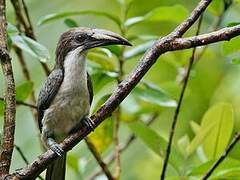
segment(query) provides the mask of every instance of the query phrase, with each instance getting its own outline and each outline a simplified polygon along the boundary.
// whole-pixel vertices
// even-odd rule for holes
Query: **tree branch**
[[[202,178],[202,180],[205,180],[210,177],[210,176],[213,172],[220,164],[227,156],[234,147],[236,144],[240,139],[240,133],[237,133],[233,139],[232,140],[228,147],[226,148],[224,152],[219,158],[212,166]]]
[[[180,32],[174,32],[167,36],[157,41],[145,54],[135,69],[126,79],[121,82],[111,96],[100,108],[91,118],[97,127],[101,122],[112,114],[112,113],[132,90],[156,61],[159,56],[164,53],[170,51],[190,48],[203,45],[225,40],[229,40],[234,37],[240,34],[240,25],[223,29],[212,33],[196,36],[188,38],[180,38],[176,39],[177,35],[182,34],[183,30],[185,33],[190,26],[187,22],[186,26],[180,25],[181,28],[177,28]],[[15,177],[22,178],[34,178],[45,169],[47,165],[51,163],[51,162],[58,156],[49,149],[47,152],[39,156],[34,162],[17,173]],[[87,135],[91,132],[85,127],[81,127],[79,131],[67,137],[60,145],[64,149],[62,150],[68,151],[72,148]],[[200,6],[205,9],[206,7],[202,6],[202,2],[208,5],[211,2],[204,0],[202,0],[196,9]],[[197,13],[196,16],[200,15],[202,13]],[[191,19],[191,24],[195,23]],[[218,35],[215,33],[219,33]],[[192,17],[193,15],[189,16]]]
[[[23,26],[26,36],[30,37],[32,39],[36,40],[36,37],[34,33],[32,25],[30,19],[26,4],[25,4],[24,0],[22,0],[23,5],[24,9],[25,16],[26,16],[27,21],[26,23],[23,13],[22,15],[21,5],[19,0],[11,0],[11,2],[13,6],[16,16],[16,17],[21,25]],[[50,70],[47,65],[46,63],[40,62],[41,65],[44,71],[47,76],[50,74]]]
[[[0,164],[0,178],[2,178],[9,173],[9,171],[11,163],[12,154],[14,147],[14,142],[15,122],[16,105],[15,100],[15,85],[13,73],[12,69],[11,58],[8,52],[7,47],[7,33],[6,31],[7,25],[5,12],[6,8],[5,0],[0,0],[0,58],[4,77],[5,83],[5,105],[3,131],[3,142],[1,147]]]
[[[168,162],[169,157],[171,153],[171,149],[172,143],[176,128],[176,126],[182,103],[183,98],[185,93],[186,88],[188,84],[189,79],[191,70],[193,65],[195,56],[196,48],[195,46],[192,51],[192,55],[190,58],[190,59],[187,71],[186,77],[184,81],[184,82],[180,95],[177,107],[176,108],[174,115],[170,132],[169,139],[166,151],[166,155],[164,159],[162,171],[161,176],[161,180],[164,180],[167,168]],[[203,15],[201,15],[198,25],[196,35],[200,34],[199,33],[202,21]]]

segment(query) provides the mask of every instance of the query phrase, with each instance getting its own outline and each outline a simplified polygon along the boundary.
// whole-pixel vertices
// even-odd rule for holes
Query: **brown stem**
[[[127,150],[130,145],[135,141],[137,137],[132,133],[127,139],[127,140],[123,147],[120,148],[120,152],[121,154],[126,150]],[[157,119],[158,115],[158,113],[153,113],[155,114],[151,115],[149,119],[146,123],[147,126],[149,126]],[[112,154],[108,159],[107,164],[106,162],[107,166],[109,166],[114,162],[115,158],[115,154]],[[92,176],[86,179],[90,180],[93,180],[98,176],[102,174],[102,171],[98,171],[96,172],[92,175],[90,175]]]
[[[202,180],[205,180],[209,178],[214,171],[221,163],[227,156],[234,147],[236,144],[240,139],[240,133],[237,133],[233,139],[232,140],[228,147],[226,148],[224,152],[219,158],[211,167],[207,172],[202,178]]]
[[[176,128],[176,126],[182,102],[189,79],[191,70],[193,65],[195,56],[196,48],[197,47],[193,48],[188,67],[186,76],[182,89],[176,110],[174,115],[172,124],[170,132],[169,140],[166,151],[166,155],[164,159],[162,171],[161,176],[161,180],[164,180],[167,168],[169,158],[171,151],[172,143]],[[202,22],[203,15],[201,15],[199,21],[197,29],[196,36],[199,34],[200,29]]]
[[[11,164],[12,154],[14,147],[14,143],[15,121],[16,106],[15,97],[15,85],[12,67],[11,60],[7,47],[7,34],[6,29],[7,27],[6,16],[5,12],[6,8],[5,0],[0,0],[0,59],[2,67],[4,77],[5,85],[5,107],[4,114],[3,135],[3,142],[1,147],[0,164],[0,179],[1,179],[6,175],[9,173],[10,166]]]
[[[22,105],[35,109],[38,107],[32,104],[27,103],[22,101],[16,100],[16,104],[18,105]],[[4,98],[2,97],[0,97],[0,101],[4,101]]]
[[[20,24],[23,26],[26,36],[30,37],[32,39],[36,40],[36,37],[33,30],[33,27],[30,20],[29,14],[27,8],[27,7],[24,1],[22,1],[24,9],[25,16],[27,17],[27,23],[22,12],[22,10],[21,5],[19,0],[11,0],[11,2],[13,6],[16,17]],[[40,62],[41,65],[47,77],[50,73],[50,70],[46,64],[42,62]]]
[[[88,148],[94,156],[96,160],[100,166],[102,170],[109,180],[113,180],[114,178],[111,173],[109,169],[108,168],[108,167],[103,161],[101,158],[100,154],[99,154],[94,145],[88,138],[85,138],[85,141],[88,147]]]

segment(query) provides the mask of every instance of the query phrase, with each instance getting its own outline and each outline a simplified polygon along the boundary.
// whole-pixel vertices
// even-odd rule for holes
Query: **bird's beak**
[[[92,32],[91,39],[87,45],[88,47],[87,46],[88,50],[90,48],[102,46],[118,44],[120,45],[124,45],[131,46],[130,42],[124,38],[117,34],[110,31],[99,29],[93,29]]]

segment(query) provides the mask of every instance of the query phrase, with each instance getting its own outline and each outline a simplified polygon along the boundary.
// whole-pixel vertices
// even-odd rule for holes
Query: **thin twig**
[[[23,14],[22,15],[21,5],[19,0],[11,0],[11,2],[14,8],[14,11],[16,15],[16,17],[21,25],[23,26],[26,36],[30,37],[32,39],[36,40],[36,37],[33,30],[33,26],[32,26],[28,12],[27,7],[24,1],[22,1],[24,9],[25,16],[27,17],[27,23],[26,21]],[[44,71],[47,76],[50,74],[50,70],[47,65],[46,63],[40,62],[41,65]]]
[[[109,180],[113,180],[114,178],[111,173],[109,169],[108,168],[108,167],[103,161],[101,158],[100,154],[97,151],[93,143],[87,138],[85,138],[85,141],[88,147],[88,148],[92,153],[100,166],[102,170]]]
[[[108,117],[112,114],[112,113],[126,97],[142,78],[157,60],[159,56],[169,51],[192,48],[193,47],[200,46],[221,41],[228,40],[239,35],[240,35],[240,25],[235,26],[221,29],[221,30],[197,36],[186,38],[176,38],[188,30],[194,22],[207,6],[211,2],[206,0],[202,0],[197,7],[198,10],[195,10],[196,14],[194,15],[190,15],[191,19],[184,21],[185,26],[181,24],[176,30],[177,32],[173,32],[169,35],[158,40],[144,55],[137,66],[127,78],[121,82],[113,93],[103,105],[99,109],[95,114],[90,117],[95,124],[95,128]],[[14,176],[20,178],[34,178],[44,170],[51,161],[58,157],[56,154],[50,150],[48,151],[41,155],[31,164],[27,167],[24,168],[16,174],[13,174],[9,177]],[[63,150],[68,151],[71,149],[90,133],[90,130],[83,126],[80,130],[68,136],[64,140],[60,145]]]
[[[233,139],[232,140],[228,147],[226,148],[224,152],[219,158],[211,167],[207,172],[202,178],[202,180],[205,180],[209,178],[214,171],[227,156],[234,147],[236,144],[240,139],[240,133],[237,133]]]
[[[15,144],[14,146],[17,151],[27,166],[29,163],[29,162],[23,152],[20,147]],[[44,180],[42,176],[41,178],[40,174],[38,177],[39,179]]]
[[[181,91],[180,96],[177,107],[176,108],[174,115],[170,132],[169,141],[167,146],[166,153],[164,160],[163,165],[161,176],[161,180],[164,180],[167,168],[168,162],[169,157],[171,152],[172,141],[174,136],[177,122],[178,118],[178,117],[182,103],[183,98],[185,93],[186,88],[188,84],[189,79],[191,70],[193,65],[195,56],[196,48],[197,47],[193,48],[189,63],[185,80]],[[199,20],[197,29],[196,33],[196,37],[199,34],[202,22],[203,15],[201,15]]]
[[[26,157],[22,151],[20,147],[15,144],[14,146],[17,151],[27,166],[29,163],[29,162]]]
[[[124,145],[120,148],[120,152],[121,154],[128,149],[129,146],[135,141],[137,137],[132,133],[127,139],[127,140]],[[158,115],[158,113],[152,113],[154,114],[149,117],[149,120],[147,120],[146,125],[149,126],[157,119]],[[108,156],[107,164],[106,162],[107,166],[109,166],[114,162],[115,158],[115,154],[112,154],[112,156],[111,154],[109,158]],[[94,174],[87,178],[89,180],[93,180],[98,176],[102,174],[102,171],[101,170],[94,173]]]
[[[0,0],[0,58],[5,84],[5,106],[4,113],[3,136],[3,142],[1,147],[0,164],[0,179],[4,178],[9,172],[10,166],[11,164],[12,154],[14,147],[14,143],[15,121],[16,106],[15,97],[15,85],[12,67],[11,60],[7,47],[7,25],[6,16],[5,11],[6,13],[6,7],[5,0]]]
[[[32,104],[28,103],[22,101],[16,100],[16,104],[19,105],[21,105],[29,107],[35,109],[37,108],[37,106]],[[0,101],[4,101],[4,98],[2,97],[0,97]]]

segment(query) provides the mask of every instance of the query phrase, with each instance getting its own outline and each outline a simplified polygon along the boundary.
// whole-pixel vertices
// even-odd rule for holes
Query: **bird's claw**
[[[64,151],[63,150],[60,146],[59,144],[55,143],[53,143],[50,147],[51,150],[59,156],[63,156],[64,155]]]
[[[94,131],[95,127],[95,123],[88,117],[84,117],[86,118],[83,118],[82,122],[90,131]]]

